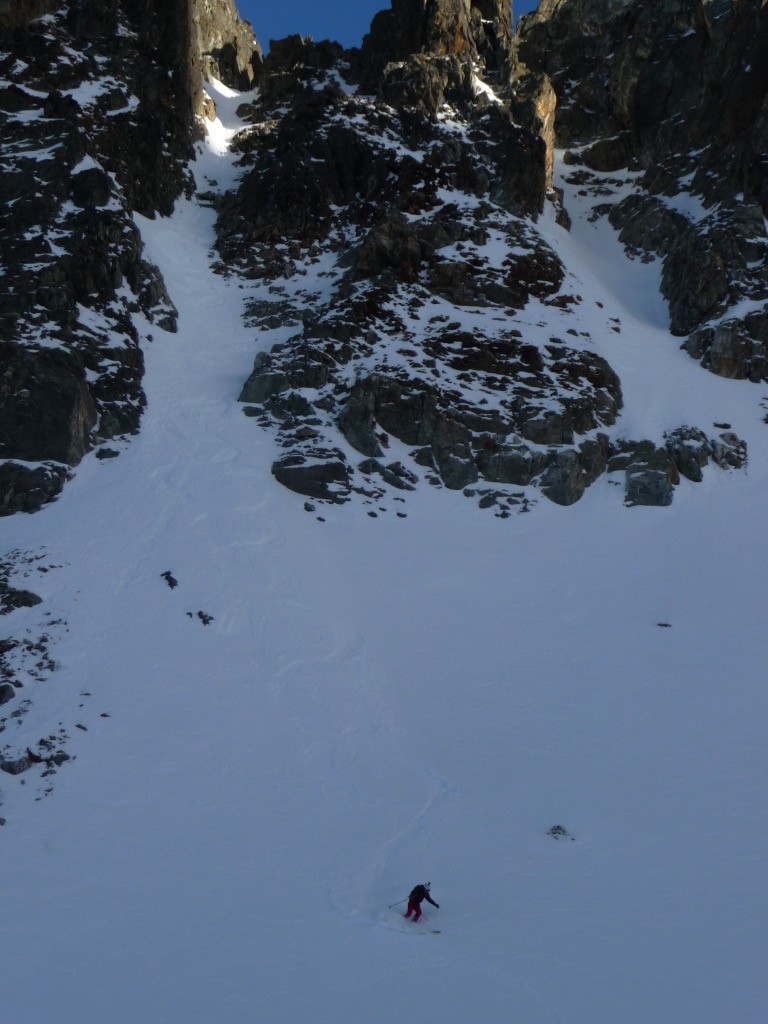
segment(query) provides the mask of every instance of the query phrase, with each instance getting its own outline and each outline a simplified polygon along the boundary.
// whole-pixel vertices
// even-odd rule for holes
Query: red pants
[[[415,904],[409,900],[408,904],[407,911],[404,915],[405,918],[409,918],[412,912],[415,914],[414,919],[414,923],[418,921],[421,916],[421,909],[420,904]]]

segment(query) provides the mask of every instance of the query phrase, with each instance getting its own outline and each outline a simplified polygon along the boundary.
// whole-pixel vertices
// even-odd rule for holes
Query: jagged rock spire
[[[240,18],[234,0],[192,0],[194,22],[198,48],[206,77],[213,76],[233,88],[247,90],[252,87],[256,69],[262,62],[262,52],[250,24]]]
[[[404,60],[416,53],[465,56],[473,60],[483,60],[489,69],[505,68],[509,63],[512,35],[512,6],[510,0],[392,0],[391,8],[376,15],[362,44],[361,55],[363,87],[373,89],[383,68],[389,63]]]

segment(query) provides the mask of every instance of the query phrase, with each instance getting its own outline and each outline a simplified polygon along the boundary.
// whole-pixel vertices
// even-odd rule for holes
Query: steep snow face
[[[86,458],[60,500],[34,516],[4,521],[5,548],[29,553],[25,581],[44,603],[12,612],[6,630],[20,640],[47,627],[54,673],[24,680],[32,704],[20,719],[5,704],[3,740],[14,755],[62,727],[72,760],[42,778],[40,766],[2,780],[4,961],[3,1009],[9,1020],[172,1024],[251,1023],[254,1019],[384,1024],[415,1014],[445,1024],[518,1020],[534,1024],[762,1021],[767,993],[763,959],[766,883],[764,606],[768,565],[761,537],[768,482],[763,389],[703,374],[666,333],[652,266],[629,261],[576,187],[568,197],[575,228],[570,235],[548,218],[541,227],[585,300],[622,323],[609,352],[623,379],[627,433],[665,428],[676,414],[731,424],[750,445],[746,472],[708,472],[698,486],[683,480],[671,509],[625,508],[611,477],[603,477],[569,510],[544,501],[526,516],[485,517],[459,494],[423,487],[408,495],[406,518],[355,502],[312,515],[269,475],[275,440],[244,416],[236,398],[259,341],[241,316],[254,285],[212,272],[214,212],[202,201],[180,200],[172,218],[136,222],[179,310],[178,334],[160,334],[146,349],[147,411],[139,437],[109,461]],[[238,99],[217,91],[221,126],[198,151],[195,174],[202,193],[231,187],[238,170],[223,145]],[[428,879],[438,904],[416,928],[387,907]]]

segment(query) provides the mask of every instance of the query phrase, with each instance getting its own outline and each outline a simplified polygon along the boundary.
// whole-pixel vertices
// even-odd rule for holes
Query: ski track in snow
[[[592,226],[571,191],[572,235],[545,218],[539,228],[562,255],[584,302],[574,315],[622,377],[626,405],[618,431],[658,439],[667,427],[727,420],[750,445],[747,472],[706,471],[703,484],[680,483],[671,509],[623,508],[619,489],[604,477],[568,510],[540,501],[532,514],[505,521],[485,517],[461,495],[424,488],[407,498],[408,519],[368,518],[362,507],[327,508],[321,524],[269,475],[275,440],[244,416],[235,399],[252,366],[257,341],[240,318],[247,285],[211,274],[214,212],[183,200],[170,220],[137,221],[180,314],[178,335],[160,333],[146,346],[148,407],[140,434],[113,460],[86,459],[60,499],[39,514],[4,520],[6,550],[41,551],[59,567],[33,581],[48,613],[66,616],[68,630],[54,645],[58,669],[26,720],[47,730],[52,706],[65,720],[79,703],[87,732],[73,733],[67,749],[78,758],[59,772],[52,796],[36,802],[17,780],[3,780],[4,1014],[20,1024],[60,1020],[89,1024],[243,1024],[257,1020],[336,1024],[386,1024],[410,1014],[442,1024],[650,1024],[759,1024],[765,1001],[766,838],[764,709],[766,560],[761,513],[767,498],[763,387],[715,378],[696,366],[666,331],[656,268],[627,260],[604,221]],[[240,97],[221,89],[216,96],[220,118],[197,158],[198,187],[230,187],[237,171],[226,149]],[[389,905],[428,879],[441,909],[426,908],[423,928],[442,932],[414,939]],[[14,630],[36,622],[40,609],[23,609],[7,621]],[[554,841],[545,832],[560,823],[576,841]],[[621,335],[597,330],[609,316],[621,319]],[[172,591],[160,577],[169,569],[179,582]]]

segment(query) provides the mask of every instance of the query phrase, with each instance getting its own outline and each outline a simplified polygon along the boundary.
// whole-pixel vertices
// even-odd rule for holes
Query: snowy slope
[[[78,758],[57,773],[53,794],[38,801],[47,780],[3,778],[4,1020],[33,1024],[55,1019],[83,1024],[243,1024],[254,1021],[386,1024],[410,1015],[439,1023],[612,1024],[759,1024],[768,992],[764,968],[766,905],[765,598],[768,565],[761,527],[768,486],[762,388],[708,376],[665,330],[654,269],[627,260],[613,237],[588,221],[575,193],[565,199],[575,222],[570,236],[550,220],[541,226],[574,275],[587,307],[598,301],[623,324],[609,357],[622,378],[626,406],[618,427],[633,437],[683,422],[729,421],[750,447],[746,473],[707,472],[701,484],[680,483],[672,507],[625,509],[619,488],[604,476],[570,509],[540,501],[530,515],[487,519],[459,494],[423,488],[408,497],[407,518],[369,517],[361,506],[323,508],[320,522],[268,474],[275,441],[246,418],[235,400],[254,358],[254,338],[240,319],[245,288],[211,273],[214,213],[194,202],[180,202],[172,219],[140,222],[150,257],[160,266],[180,314],[178,335],[159,334],[146,350],[148,408],[140,435],[113,460],[86,459],[60,500],[35,516],[5,520],[5,549],[41,553],[54,568],[33,581],[45,604],[13,613],[13,629],[63,617],[51,646],[58,668],[24,720],[24,730],[48,729],[52,705],[71,735],[67,749]],[[197,159],[198,186],[228,187],[235,173],[222,124]],[[418,930],[386,907],[427,879],[439,904]],[[225,124],[239,101],[220,89],[217,108]],[[574,840],[546,835],[559,824]]]

